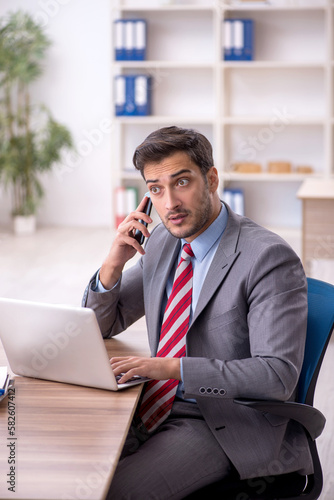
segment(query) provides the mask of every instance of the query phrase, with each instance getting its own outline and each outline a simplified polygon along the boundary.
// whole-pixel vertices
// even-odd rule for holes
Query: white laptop
[[[118,384],[111,367],[108,354],[93,310],[87,308],[47,304],[10,299],[0,298],[0,337],[12,371],[18,375],[115,391],[144,382],[146,378],[136,377],[125,384]]]

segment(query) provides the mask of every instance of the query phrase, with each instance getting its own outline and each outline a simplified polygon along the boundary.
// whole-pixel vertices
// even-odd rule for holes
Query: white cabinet
[[[135,148],[153,129],[174,124],[197,129],[206,135],[213,144],[215,163],[220,173],[221,191],[226,186],[243,189],[245,196],[245,214],[267,227],[301,229],[301,203],[296,194],[306,175],[297,172],[297,167],[311,166],[313,170],[312,176],[326,178],[332,176],[333,170],[333,57],[333,17],[334,5],[332,1],[274,0],[269,4],[257,2],[229,3],[218,0],[164,0],[113,1],[112,18],[145,18],[147,22],[147,61],[112,61],[113,75],[140,73],[152,75],[152,115],[145,117],[114,117],[114,162],[112,166],[116,185],[142,185],[139,174],[132,167],[132,156]],[[246,18],[254,20],[254,42],[255,52],[253,61],[223,61],[222,57],[223,21],[227,18]],[[262,165],[262,173],[242,174],[234,171],[234,164],[240,162],[256,162]],[[267,166],[270,161],[291,161],[293,172],[284,174],[268,173]]]

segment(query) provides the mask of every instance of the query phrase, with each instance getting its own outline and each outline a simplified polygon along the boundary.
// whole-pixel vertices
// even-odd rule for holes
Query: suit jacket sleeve
[[[121,332],[144,315],[142,267],[141,259],[133,267],[123,274],[118,282],[112,290],[100,293],[93,291],[97,272],[92,278],[84,293],[82,305],[93,309],[96,315],[102,334],[104,338],[109,338]]]
[[[306,334],[307,314],[307,286],[305,274],[299,259],[286,243],[279,239],[264,247],[255,257],[248,250],[241,253],[222,285],[211,302],[210,315],[203,311],[199,320],[192,325],[188,333],[188,349],[187,356],[183,361],[185,398],[209,397],[227,398],[244,397],[286,400],[292,398],[297,383],[302,364]],[[212,308],[214,303],[218,303],[216,309]],[[242,270],[248,268],[243,277]],[[209,344],[214,348],[208,349]],[[226,304],[230,305],[226,311]],[[204,357],[198,354],[205,353]]]

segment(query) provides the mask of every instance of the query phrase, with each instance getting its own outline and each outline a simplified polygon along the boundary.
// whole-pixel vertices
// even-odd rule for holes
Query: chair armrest
[[[286,417],[294,420],[300,423],[308,432],[313,441],[322,433],[326,420],[323,414],[317,409],[312,406],[296,402],[268,400],[250,400],[242,398],[236,398],[234,402],[251,408],[259,411],[266,412]]]

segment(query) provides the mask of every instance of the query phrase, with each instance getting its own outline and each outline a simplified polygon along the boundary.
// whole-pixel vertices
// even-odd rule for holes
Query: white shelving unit
[[[161,0],[113,0],[112,19],[138,17],[147,19],[147,61],[112,62],[113,75],[135,72],[147,73],[153,77],[153,115],[146,117],[114,117],[115,129],[114,140],[115,162],[112,166],[116,185],[140,185],[140,176],[131,165],[134,148],[152,131],[161,126],[177,125],[195,128],[206,135],[213,144],[215,164],[220,173],[221,185],[242,188],[245,194],[245,213],[261,224],[283,230],[299,231],[301,227],[301,205],[295,194],[306,176],[302,174],[272,174],[265,172],[268,161],[289,161],[294,166],[307,165],[313,167],[315,177],[330,178],[333,174],[333,146],[334,130],[333,96],[334,62],[332,46],[334,42],[333,30],[334,2],[330,0],[274,0],[270,3],[235,4],[216,0],[174,0],[169,2]],[[236,17],[254,19],[255,41],[255,56],[253,62],[222,61],[223,19]],[[260,162],[264,171],[259,174],[237,174],[233,169],[234,162]]]

